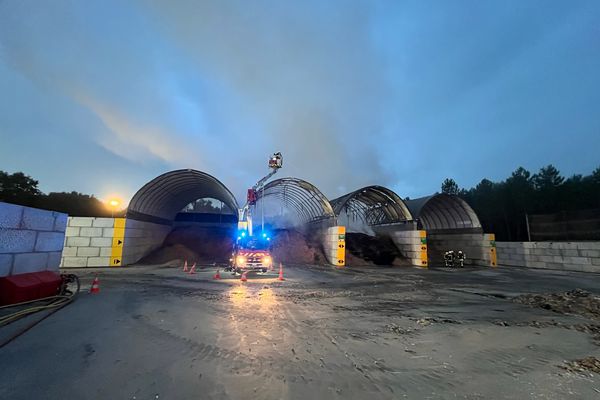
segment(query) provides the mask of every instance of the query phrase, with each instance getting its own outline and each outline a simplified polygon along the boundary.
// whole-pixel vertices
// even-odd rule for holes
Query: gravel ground
[[[211,280],[215,268],[201,268],[196,275],[185,275],[176,267],[165,265],[94,271],[100,276],[101,294],[82,293],[79,298],[0,350],[0,399],[399,399],[588,399],[600,397],[600,378],[596,369],[599,356],[597,319],[574,305],[558,311],[555,303],[562,298],[573,303],[573,297],[589,299],[600,294],[600,281],[596,275],[513,268],[466,268],[461,270],[369,267],[339,270],[307,265],[285,267],[286,281],[267,276],[251,276],[246,284],[226,273],[220,281]],[[86,290],[92,281],[91,271],[78,271]],[[552,299],[552,308],[540,297],[522,297],[529,294]],[[17,326],[0,329],[0,339]]]

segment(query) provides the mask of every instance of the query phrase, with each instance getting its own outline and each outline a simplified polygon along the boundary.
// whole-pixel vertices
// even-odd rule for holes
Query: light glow
[[[241,267],[246,265],[246,257],[241,255],[238,255],[236,259],[236,265]]]

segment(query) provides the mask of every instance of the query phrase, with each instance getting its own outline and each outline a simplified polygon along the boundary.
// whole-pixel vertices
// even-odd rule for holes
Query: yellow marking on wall
[[[492,267],[496,267],[497,265],[497,253],[495,239],[495,234],[488,234],[488,238],[490,242],[490,263]]]
[[[346,250],[345,239],[345,235],[346,231],[345,226],[338,226],[337,228],[338,235],[336,255],[336,265],[341,267],[345,265],[345,256]]]
[[[424,230],[420,230],[419,232],[419,236],[421,240],[420,248],[420,252],[419,256],[420,260],[420,267],[424,268],[428,268],[428,261],[427,246],[426,231]]]
[[[122,260],[124,241],[125,232],[126,218],[114,218],[114,228],[112,244],[112,248],[110,262],[110,267],[121,267],[123,263]]]

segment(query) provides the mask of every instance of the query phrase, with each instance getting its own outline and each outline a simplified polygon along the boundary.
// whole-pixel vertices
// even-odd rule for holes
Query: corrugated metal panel
[[[136,193],[130,202],[128,212],[132,215],[141,214],[172,221],[178,213],[189,203],[200,198],[214,198],[222,201],[232,210],[238,210],[237,201],[229,189],[213,176],[200,171],[189,169],[183,169],[165,173],[150,181]]]
[[[389,189],[381,186],[368,186],[345,195],[331,201],[335,213],[338,215],[343,212],[361,220],[370,225],[388,224],[412,220],[411,212],[401,198],[396,193]]]
[[[440,194],[406,201],[407,206],[415,219],[419,221],[420,228],[430,231],[435,230],[460,229],[481,229],[481,224],[474,210],[462,199],[456,195]]]
[[[264,187],[264,195],[262,190],[257,191],[257,204],[254,209],[259,209],[258,203],[261,199],[271,197],[280,201],[289,209],[294,210],[301,220],[306,223],[328,219],[335,223],[336,216],[331,205],[326,197],[322,194],[320,190],[310,183],[306,181],[296,178],[283,178],[272,181]]]

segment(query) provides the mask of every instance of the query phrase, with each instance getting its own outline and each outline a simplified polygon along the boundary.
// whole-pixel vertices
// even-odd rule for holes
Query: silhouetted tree
[[[560,201],[559,198],[559,187],[563,184],[564,180],[559,171],[552,165],[548,165],[548,166],[541,168],[539,172],[532,177],[533,184],[536,190],[536,199],[533,211],[537,213],[551,213],[559,210]]]
[[[458,192],[474,209],[479,216],[485,230],[496,233],[498,240],[526,240],[525,214],[542,214],[566,211],[600,208],[600,168],[595,169],[589,176],[574,175],[567,179],[561,176],[560,172],[553,165],[548,165],[532,176],[530,172],[520,166],[506,180],[497,183],[484,179],[474,188]]]
[[[80,193],[74,191],[69,193],[65,192],[52,192],[47,195],[42,196],[38,201],[37,207],[41,208],[66,213],[72,216],[83,216],[110,217],[113,213],[106,206],[103,202],[93,196]],[[114,213],[114,217],[123,216],[124,211],[119,211]]]
[[[195,201],[187,205],[184,209],[184,211],[189,212],[209,213],[216,214],[222,213],[227,214],[234,213],[230,208],[217,199],[209,199],[203,198]]]
[[[446,178],[443,182],[441,188],[442,193],[455,195],[459,193],[459,188],[457,184],[454,180],[450,178]]]
[[[50,193],[47,195],[43,194],[38,188],[38,181],[21,172],[10,174],[0,170],[0,201],[66,213],[72,216],[87,216],[106,217],[111,216],[111,211],[106,208],[105,204],[93,196],[83,194],[75,192],[67,193]],[[119,217],[124,214],[124,210],[114,214]]]
[[[31,206],[35,201],[37,197],[41,195],[38,185],[39,182],[21,172],[10,174],[0,170],[0,201]]]
[[[542,190],[546,189],[555,188],[559,186],[564,182],[564,178],[560,174],[560,172],[551,164],[547,166],[542,168],[541,168],[539,172],[533,176],[533,182],[537,190]]]

